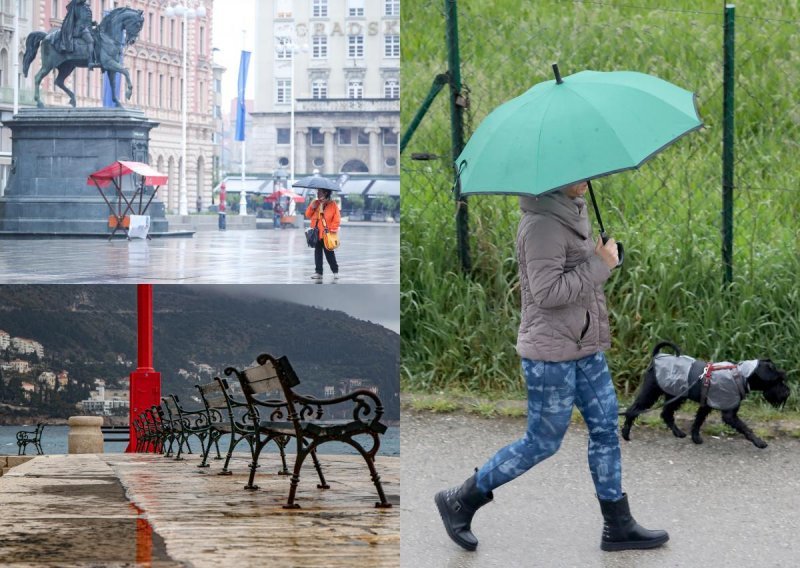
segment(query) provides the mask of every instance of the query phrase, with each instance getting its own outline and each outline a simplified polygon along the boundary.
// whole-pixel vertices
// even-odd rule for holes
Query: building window
[[[316,17],[323,18],[328,17],[328,4],[327,0],[312,0],[312,17]]]
[[[385,160],[385,165],[388,167],[395,167],[397,163],[397,162],[396,158],[392,157],[390,157]]]
[[[400,96],[400,87],[398,79],[390,79],[384,82],[384,98],[391,99],[398,99]]]
[[[160,19],[159,28],[159,41],[160,45],[164,45],[165,41],[165,17],[161,15]]]
[[[222,117],[221,106],[219,105],[215,105],[214,108],[214,118],[217,119],[221,119]]]
[[[283,145],[290,144],[290,128],[277,128],[277,144],[281,144]]]
[[[276,104],[286,104],[290,102],[291,98],[291,81],[283,79],[284,80],[277,80],[276,85]]]
[[[348,145],[348,146],[352,144],[352,130],[349,128],[337,128],[338,144],[341,145]]]
[[[368,146],[370,142],[370,135],[362,129],[359,129],[358,134],[357,140],[357,144],[361,146]]]
[[[364,17],[364,10],[365,0],[348,0],[348,17]]]
[[[215,93],[221,94],[222,81],[219,78],[214,80],[214,85]]]
[[[324,135],[319,128],[310,128],[310,144],[316,146],[320,146],[324,144]]]
[[[57,20],[60,16],[59,11],[59,0],[52,0],[51,8],[52,7],[51,13],[51,17]]]
[[[398,143],[398,133],[394,132],[392,128],[382,128],[383,142],[383,146],[396,146]]]
[[[384,0],[384,16],[400,16],[400,0]]]
[[[352,80],[348,82],[348,97],[351,99],[359,99],[363,98],[363,81],[359,80]]]
[[[170,41],[169,46],[174,49],[175,45],[176,34],[175,29],[175,20],[173,19],[171,20],[170,21]]]
[[[170,76],[169,83],[169,89],[168,108],[171,109],[173,108],[175,99],[175,78]]]
[[[322,59],[327,58],[328,54],[327,36],[323,35],[316,35],[312,37],[312,57],[315,59]]]
[[[141,105],[141,99],[142,77],[142,71],[137,69],[136,74],[136,101],[137,105]],[[89,83],[87,83],[87,97],[89,94]]]
[[[158,98],[158,104],[160,108],[164,107],[163,101],[164,89],[164,77],[163,75],[159,75]]]
[[[364,35],[348,35],[348,58],[364,58]]]
[[[281,60],[292,60],[293,53],[290,42],[287,38],[277,38],[278,48],[276,51],[276,59]]]
[[[384,38],[385,57],[392,57],[390,58],[400,57],[400,38],[399,34],[391,34],[389,35],[385,35]]]
[[[280,157],[278,161],[280,167],[285,167],[289,165],[289,159],[286,157]]]
[[[148,87],[147,96],[147,104],[148,106],[152,106],[152,101],[153,73],[148,73],[148,84],[147,89]]]
[[[205,87],[205,82],[201,80],[199,87],[199,95],[198,99],[199,103],[199,112],[203,114],[205,113],[206,94]]]
[[[313,165],[318,168],[323,166],[324,164],[324,159],[320,157],[317,157],[313,159]]]
[[[200,55],[205,55],[205,28],[201,25],[199,32],[199,51]]]
[[[327,99],[327,82],[324,80],[316,80],[312,82],[312,99]]]
[[[154,15],[153,13],[149,13],[148,26],[148,41],[153,42],[153,29]]]

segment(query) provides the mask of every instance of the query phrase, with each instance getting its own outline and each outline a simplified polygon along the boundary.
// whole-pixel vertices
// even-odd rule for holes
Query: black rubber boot
[[[634,549],[647,549],[657,547],[665,543],[669,540],[668,532],[661,530],[649,530],[642,527],[635,521],[631,515],[628,502],[627,494],[623,494],[622,498],[617,501],[609,501],[599,500],[604,521],[604,526],[601,544],[601,549],[605,551],[616,551]]]
[[[465,549],[473,552],[478,545],[478,541],[471,531],[471,523],[473,516],[478,509],[493,499],[492,493],[485,494],[477,488],[477,472],[460,486],[439,492],[435,496],[435,501],[448,534],[452,540]]]

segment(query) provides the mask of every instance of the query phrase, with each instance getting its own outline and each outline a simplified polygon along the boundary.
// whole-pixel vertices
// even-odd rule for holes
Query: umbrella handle
[[[621,242],[617,242],[618,256],[619,259],[616,268],[622,266],[624,259],[624,247]],[[601,232],[600,234],[603,244],[607,243],[609,239],[608,235],[604,232]]]

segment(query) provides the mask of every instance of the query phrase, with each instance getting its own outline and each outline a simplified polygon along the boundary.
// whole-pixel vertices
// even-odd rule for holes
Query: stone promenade
[[[313,467],[303,469],[297,500],[302,509],[283,510],[290,478],[277,475],[277,465],[264,458],[256,479],[260,491],[245,491],[248,460],[243,453],[232,462],[233,476],[217,476],[221,463],[213,460],[210,468],[198,469],[196,455],[182,462],[156,455],[133,454],[46,455],[17,466],[0,479],[0,566],[116,567],[129,566],[256,567],[398,567],[400,562],[399,458],[377,457],[377,464],[388,498],[395,506],[390,509],[374,509],[377,497],[366,467],[359,456],[319,455],[331,489],[317,490]]]

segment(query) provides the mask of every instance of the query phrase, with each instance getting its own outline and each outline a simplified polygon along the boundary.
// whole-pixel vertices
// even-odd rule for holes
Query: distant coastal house
[[[22,360],[16,359],[6,363],[2,363],[2,370],[11,370],[19,373],[26,374],[30,372],[31,368],[29,362]]]
[[[11,337],[10,344],[11,348],[21,354],[31,354],[35,353],[40,358],[44,357],[44,349],[41,343],[30,339],[18,337]]]
[[[35,391],[35,384],[28,382],[21,382],[21,386],[25,399],[29,401],[31,400],[31,396]]]
[[[95,391],[91,391],[89,399],[79,402],[78,405],[85,413],[89,414],[112,415],[117,411],[128,410],[130,407],[129,395],[128,391],[122,390],[106,390],[102,385]]]
[[[55,373],[51,371],[45,371],[40,373],[37,379],[38,383],[42,384],[46,384],[49,389],[54,390],[56,387],[57,378]]]
[[[10,341],[11,337],[8,333],[3,330],[0,330],[0,350],[6,350],[10,345]]]

